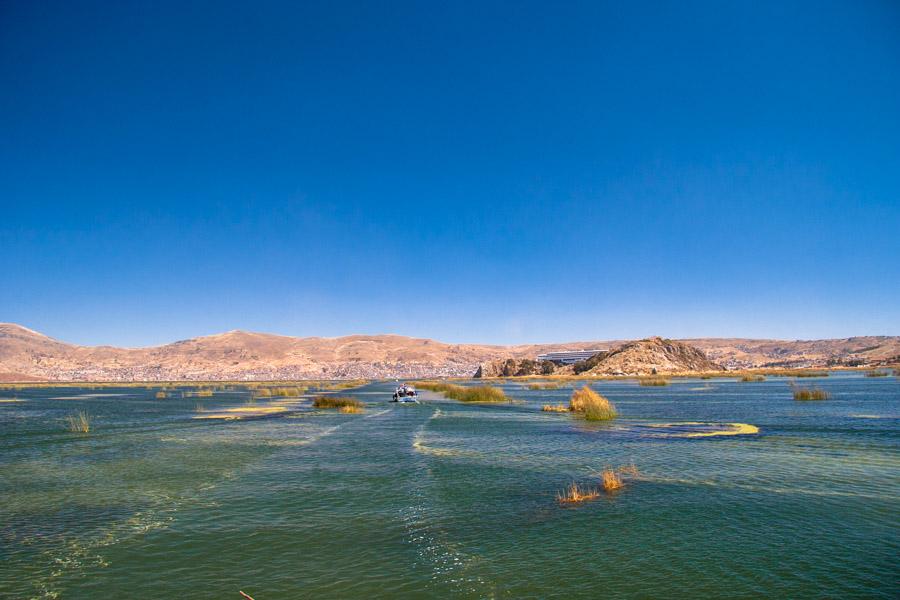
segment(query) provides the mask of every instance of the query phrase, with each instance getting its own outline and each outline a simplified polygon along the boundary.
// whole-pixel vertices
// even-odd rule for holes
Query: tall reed
[[[86,433],[90,432],[91,426],[91,418],[89,414],[84,411],[80,411],[74,415],[70,415],[66,418],[69,431],[76,433]]]
[[[667,378],[659,376],[649,376],[645,377],[639,377],[638,379],[640,386],[668,386],[670,382]]]
[[[585,385],[582,389],[574,391],[570,399],[569,410],[576,413],[582,414],[586,420],[595,421],[612,420],[618,415],[614,405],[606,398]]]

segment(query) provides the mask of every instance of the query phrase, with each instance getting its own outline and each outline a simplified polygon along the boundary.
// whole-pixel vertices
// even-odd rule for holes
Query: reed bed
[[[824,377],[828,377],[830,373],[826,370],[806,369],[773,369],[771,370],[766,370],[765,374],[772,376],[777,376],[803,378]]]
[[[562,387],[562,383],[558,382],[544,382],[542,383],[531,383],[526,387],[530,390],[553,390],[558,389]]]
[[[575,390],[570,398],[569,411],[580,414],[587,420],[592,421],[601,421],[614,419],[617,415],[615,407],[609,400],[586,385],[579,390]]]
[[[359,414],[364,412],[364,409],[360,406],[350,405],[347,405],[339,407],[338,411],[343,414]]]
[[[89,433],[91,429],[91,422],[92,420],[89,414],[84,411],[80,411],[73,415],[69,415],[66,419],[69,431],[75,433]]]
[[[865,374],[865,377],[872,378],[885,377],[889,375],[889,372],[877,369],[869,371]]]
[[[414,383],[416,387],[440,393],[449,398],[462,402],[485,403],[508,402],[509,400],[502,389],[487,385],[482,385],[470,387],[443,382],[423,381]]]
[[[155,397],[157,399],[165,399],[168,397],[168,393],[162,390],[156,392]]]
[[[792,386],[793,396],[794,400],[804,401],[825,400],[829,398],[829,395],[826,391],[819,388],[803,388],[796,386]]]
[[[638,380],[639,384],[646,387],[653,386],[668,386],[670,383],[669,379],[659,376],[650,376],[646,377],[639,377]]]
[[[345,407],[353,407],[361,410],[363,407],[363,403],[354,398],[337,396],[319,396],[313,400],[313,408],[330,409],[334,408],[341,409]]]
[[[569,407],[564,404],[546,404],[542,406],[542,412],[553,412],[564,413],[569,412]]]
[[[766,380],[766,376],[755,374],[748,374],[743,376],[738,380],[744,382],[761,382]]]
[[[350,380],[333,382],[321,385],[319,389],[326,390],[332,390],[332,391],[349,389],[363,386],[369,383],[369,380],[358,379],[356,380]]]

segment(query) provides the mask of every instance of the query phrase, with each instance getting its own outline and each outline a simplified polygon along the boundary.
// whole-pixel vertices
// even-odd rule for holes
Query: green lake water
[[[193,417],[248,404],[247,390],[222,391],[209,398],[154,398],[155,388],[35,388],[0,392],[0,598],[238,598],[241,589],[259,600],[287,598],[695,598],[699,597],[900,598],[900,383],[895,377],[867,378],[855,372],[799,382],[827,389],[832,399],[819,402],[795,402],[783,377],[752,384],[726,380],[676,380],[668,387],[642,387],[631,381],[600,382],[593,386],[615,403],[621,416],[611,424],[589,424],[566,415],[540,412],[542,403],[566,402],[573,388],[530,391],[517,382],[503,385],[516,404],[464,405],[425,391],[421,405],[388,404],[394,383],[377,383],[345,392],[367,403],[364,415],[311,409],[309,397],[287,401],[285,414],[228,421]],[[592,485],[600,468],[634,463],[640,473],[620,491],[577,506],[560,506],[555,495],[572,481]],[[727,429],[725,423],[746,423],[760,428],[754,435],[687,437],[683,434]],[[91,414],[94,428],[90,434],[68,433],[64,418],[79,411]]]

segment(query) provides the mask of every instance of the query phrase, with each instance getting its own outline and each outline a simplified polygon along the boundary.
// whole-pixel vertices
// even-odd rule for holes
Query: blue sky
[[[7,1],[0,5],[0,317],[66,340],[90,344],[149,345],[237,328],[304,336],[391,332],[458,342],[511,343],[613,338],[726,336],[808,338],[900,333],[900,6],[892,2],[565,2],[437,2],[80,3]]]

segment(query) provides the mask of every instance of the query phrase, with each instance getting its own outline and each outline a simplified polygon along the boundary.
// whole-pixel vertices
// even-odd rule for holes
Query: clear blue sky
[[[75,343],[148,345],[237,328],[304,336],[391,332],[456,341],[509,343],[664,336],[836,337],[900,333],[900,4],[893,2],[373,2],[7,2],[0,3],[0,317]]]

